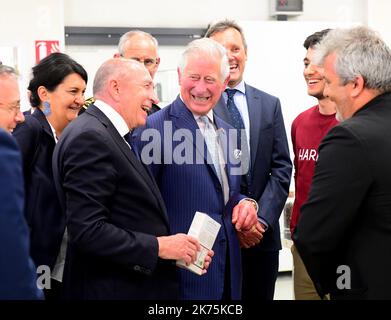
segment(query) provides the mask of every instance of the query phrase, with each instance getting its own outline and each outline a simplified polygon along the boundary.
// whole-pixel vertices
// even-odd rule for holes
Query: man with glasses
[[[121,58],[132,59],[137,61],[143,63],[153,80],[160,63],[160,58],[158,55],[158,41],[151,34],[138,30],[132,30],[122,35],[118,44],[118,52],[114,54],[114,58]],[[83,113],[88,107],[94,103],[94,97],[85,100],[85,103],[79,114]],[[153,103],[151,108],[148,112],[148,116],[160,110],[160,108],[157,104]]]
[[[0,65],[0,82],[1,86],[0,95],[0,128],[2,128],[10,133],[11,133],[18,123],[24,122],[24,116],[20,109],[20,95],[18,86],[17,77],[16,73],[14,69],[5,65]]]
[[[23,215],[24,193],[21,157],[20,152],[14,139],[10,134],[17,123],[23,121],[24,117],[20,110],[20,97],[16,74],[13,68],[0,64],[0,185],[0,300],[9,299],[15,300],[26,299],[35,299],[42,298],[42,292],[36,287],[36,277],[35,268],[32,261],[29,256],[29,237],[27,225]]]
[[[118,52],[114,56],[115,58],[122,57],[128,59],[132,59],[140,62],[144,64],[153,79],[158,69],[160,62],[160,58],[158,55],[158,43],[156,39],[151,34],[138,30],[132,30],[122,35],[119,41],[118,48]],[[159,106],[153,103],[152,107],[148,113],[149,115],[155,112],[161,110]]]

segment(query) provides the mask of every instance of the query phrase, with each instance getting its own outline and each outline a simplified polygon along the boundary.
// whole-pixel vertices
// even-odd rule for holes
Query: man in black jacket
[[[312,185],[307,203],[302,206],[301,216],[294,233],[293,239],[320,296],[330,293],[331,299],[391,299],[391,258],[389,254],[391,246],[391,132],[389,128],[391,121],[391,50],[374,32],[365,27],[356,27],[351,29],[339,29],[330,31],[317,48],[316,63],[324,67],[325,88],[324,95],[336,103],[337,117],[341,124],[331,129],[320,144],[318,160]]]

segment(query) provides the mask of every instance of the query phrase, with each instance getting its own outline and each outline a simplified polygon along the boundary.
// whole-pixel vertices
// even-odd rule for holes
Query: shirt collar
[[[106,103],[100,100],[95,100],[94,105],[101,111],[102,111],[111,122],[122,137],[130,131],[125,121],[119,113],[112,107]]]
[[[213,110],[212,108],[206,115],[211,123],[214,123],[214,119]],[[197,115],[193,114],[194,119],[197,121],[198,121],[201,116],[202,115]]]
[[[56,144],[57,144],[58,140],[55,129],[54,128],[48,120],[48,122],[50,127],[53,134],[54,139]]]
[[[235,89],[239,91],[240,92],[245,95],[245,83],[243,79],[242,81],[233,88],[231,88],[227,86],[228,89]]]
[[[211,122],[211,123],[215,123],[214,122],[213,107],[206,115]],[[201,115],[197,115],[192,112],[192,114],[193,116],[197,123],[198,119],[202,116]],[[180,94],[180,98],[184,104],[185,104],[181,95]],[[190,110],[189,110],[190,112],[192,111]]]

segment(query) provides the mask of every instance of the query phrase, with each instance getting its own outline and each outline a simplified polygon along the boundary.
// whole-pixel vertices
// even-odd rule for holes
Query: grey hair
[[[0,64],[0,76],[8,75],[9,76],[14,76],[16,79],[18,75],[15,69],[11,67],[6,65]]]
[[[139,30],[131,30],[122,35],[119,40],[118,47],[118,51],[122,57],[126,53],[124,52],[124,48],[127,41],[131,39],[133,37],[138,35],[140,36],[144,36],[152,40],[152,41],[156,47],[158,47],[158,43],[157,39],[150,34],[146,32]]]
[[[188,57],[194,54],[198,54],[211,57],[217,56],[221,59],[220,68],[220,77],[223,82],[228,76],[230,71],[228,59],[225,48],[220,44],[212,39],[206,38],[202,38],[193,41],[189,43],[182,54],[178,67],[181,73],[183,73],[185,68],[187,64]]]
[[[233,20],[225,19],[209,26],[207,31],[206,32],[205,37],[208,38],[212,37],[215,33],[218,33],[223,32],[228,29],[235,29],[240,33],[245,50],[247,51],[247,44],[242,28]]]
[[[380,37],[376,32],[366,27],[361,26],[348,29],[339,29],[331,30],[315,48],[316,50],[314,60],[314,64],[323,65],[325,58],[331,54],[336,53],[335,71],[341,80],[341,84],[344,85],[352,81],[359,75],[363,77],[366,88],[377,90],[382,93],[391,91],[391,50]]]
[[[106,61],[100,66],[95,75],[93,86],[93,95],[95,96],[100,94],[106,90],[108,81],[112,78],[124,78],[129,77],[130,74],[129,69],[134,67],[137,65],[144,69],[143,65],[137,61],[128,59],[120,58],[114,58]]]

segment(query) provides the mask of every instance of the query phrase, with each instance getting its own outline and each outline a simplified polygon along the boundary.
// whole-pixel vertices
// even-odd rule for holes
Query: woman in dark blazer
[[[64,53],[52,53],[33,68],[33,77],[29,84],[30,102],[34,110],[31,115],[26,115],[25,122],[16,127],[13,133],[21,149],[23,161],[26,195],[25,210],[25,216],[30,229],[30,239],[31,244],[30,253],[39,271],[47,273],[49,266],[51,275],[50,290],[44,290],[47,299],[59,297],[60,293],[63,267],[66,246],[65,221],[57,196],[53,180],[52,163],[52,155],[57,141],[65,127],[76,118],[81,107],[84,103],[84,96],[87,80],[87,74],[84,68]],[[44,288],[48,289],[48,283],[43,282]]]

